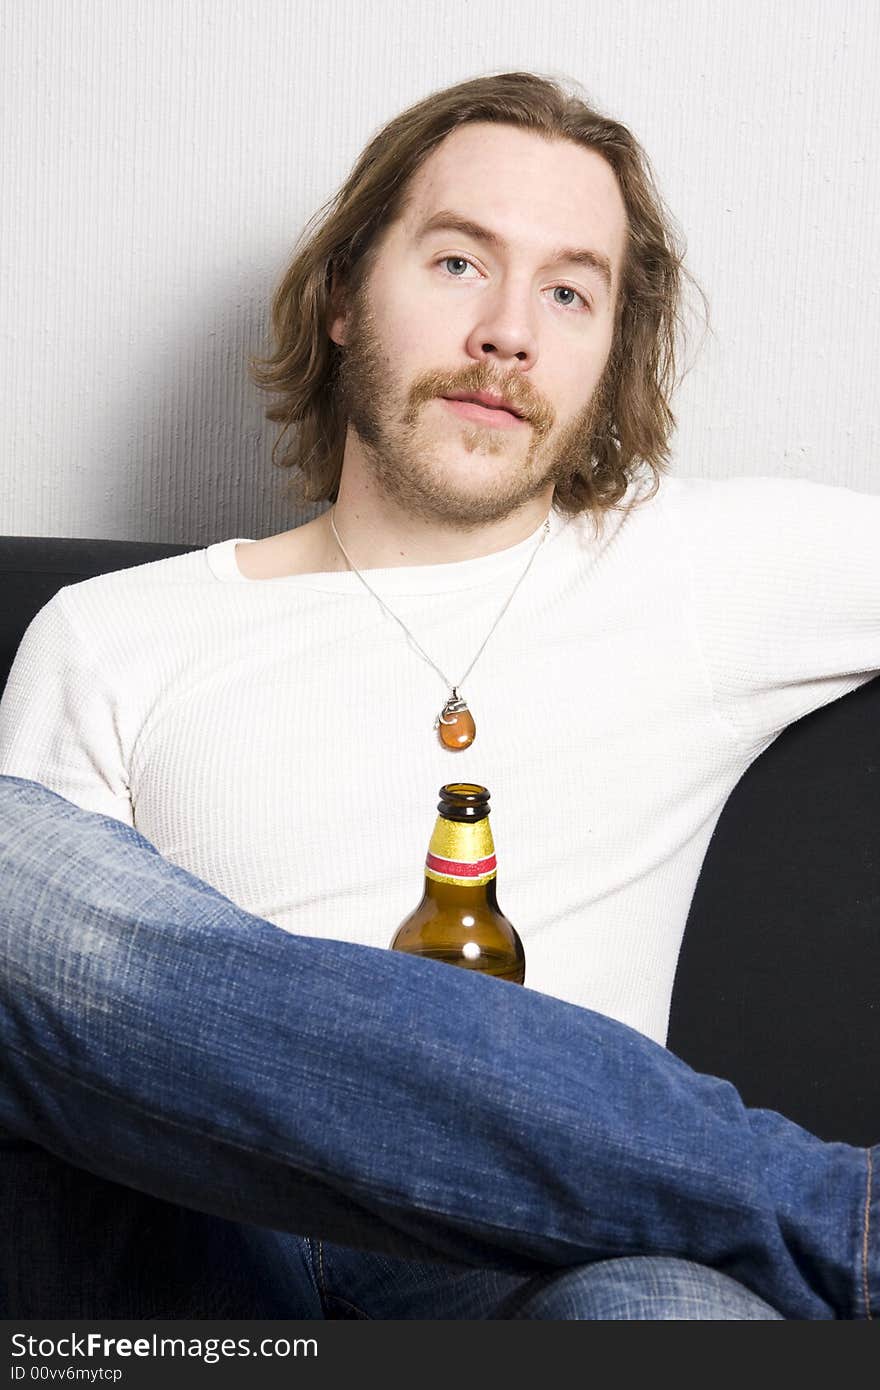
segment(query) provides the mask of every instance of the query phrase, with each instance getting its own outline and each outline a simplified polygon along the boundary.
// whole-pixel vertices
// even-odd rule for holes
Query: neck
[[[321,519],[325,523],[328,554],[333,554],[345,564],[330,523],[331,517],[341,542],[351,561],[359,570],[435,565],[476,559],[515,546],[536,532],[546,519],[552,504],[552,490],[505,516],[489,522],[461,523],[414,517],[393,503],[368,494],[353,495],[341,485],[336,503]]]

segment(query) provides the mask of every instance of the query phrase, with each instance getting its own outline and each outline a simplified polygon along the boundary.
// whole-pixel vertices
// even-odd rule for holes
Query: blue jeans
[[[32,782],[0,777],[0,1128],[15,1189],[4,1202],[13,1251],[30,1235],[35,1261],[55,1243],[69,1252],[65,1311],[24,1311],[31,1275],[5,1254],[6,1316],[79,1316],[77,1300],[113,1295],[113,1272],[138,1266],[144,1287],[122,1289],[107,1316],[162,1316],[162,1299],[189,1296],[185,1317],[309,1316],[285,1306],[286,1287],[316,1292],[313,1317],[350,1298],[350,1316],[395,1316],[396,1261],[416,1306],[417,1264],[439,1267],[446,1292],[430,1295],[435,1316],[462,1316],[452,1294],[477,1272],[480,1293],[465,1316],[582,1316],[558,1308],[649,1307],[655,1290],[683,1309],[685,1265],[705,1266],[763,1301],[786,1319],[861,1318],[880,1313],[880,1187],[870,1176],[880,1150],[824,1143],[773,1111],[747,1109],[730,1083],[697,1074],[663,1048],[616,1021],[518,986],[375,948],[290,935],[245,911],[165,859],[138,832],[118,821],[82,811]],[[185,1249],[204,1277],[176,1291],[171,1248]],[[47,1211],[46,1188],[77,1199]],[[114,1200],[112,1229],[105,1233],[107,1193]],[[590,1303],[590,1278],[602,1296]]]

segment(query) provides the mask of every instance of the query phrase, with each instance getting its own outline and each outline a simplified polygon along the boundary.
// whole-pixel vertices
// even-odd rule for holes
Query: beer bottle
[[[424,895],[415,910],[399,925],[390,948],[490,974],[522,985],[525,975],[525,954],[517,931],[499,909],[496,894],[496,861],[489,817],[489,791],[484,787],[466,782],[441,786],[437,817],[426,858]]]

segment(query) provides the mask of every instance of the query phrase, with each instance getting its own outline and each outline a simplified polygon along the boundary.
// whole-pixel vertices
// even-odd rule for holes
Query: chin
[[[502,480],[497,480],[494,486],[485,479],[472,479],[472,486],[462,485],[458,479],[452,481],[447,477],[437,477],[433,485],[422,490],[420,510],[426,515],[430,514],[439,522],[475,527],[506,519],[529,499],[523,497],[519,488],[505,487]]]

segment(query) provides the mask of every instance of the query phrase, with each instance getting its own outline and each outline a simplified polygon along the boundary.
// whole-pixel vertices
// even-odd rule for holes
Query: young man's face
[[[360,292],[331,325],[331,337],[344,347],[341,380],[350,426],[345,465],[363,467],[369,481],[407,513],[427,521],[467,528],[503,518],[539,496],[550,506],[553,483],[587,461],[587,446],[611,345],[627,225],[625,206],[613,171],[599,154],[565,140],[548,140],[511,126],[476,123],[461,127],[442,142],[413,177],[403,214],[384,231],[370,272]],[[522,415],[449,398],[483,391],[502,397]]]

